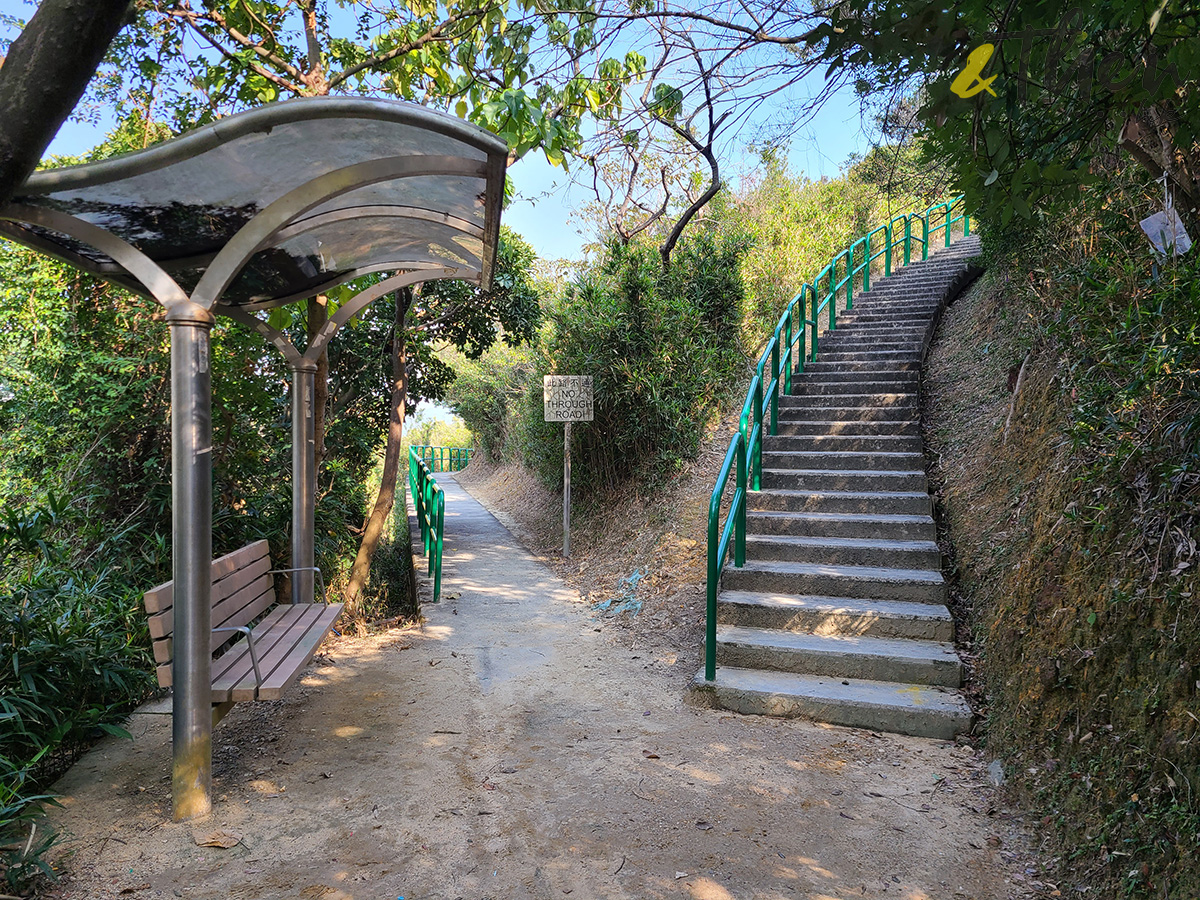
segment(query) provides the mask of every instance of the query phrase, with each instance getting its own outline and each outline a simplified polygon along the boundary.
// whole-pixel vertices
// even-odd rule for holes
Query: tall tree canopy
[[[190,127],[239,109],[289,97],[352,93],[398,97],[453,112],[506,138],[514,159],[537,147],[556,165],[579,143],[580,124],[587,116],[612,116],[620,107],[623,86],[640,73],[644,61],[634,52],[619,58],[602,58],[596,45],[595,15],[586,0],[454,0],[440,5],[414,0],[213,0],[200,5],[187,0],[138,0],[139,17],[115,44],[115,67],[95,86],[99,96],[169,116],[177,128]]]

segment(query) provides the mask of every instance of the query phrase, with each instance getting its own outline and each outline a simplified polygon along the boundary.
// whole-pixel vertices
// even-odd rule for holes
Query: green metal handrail
[[[429,466],[418,454],[419,447],[409,447],[409,485],[415,508],[425,554],[428,560],[428,574],[434,578],[433,602],[438,602],[440,598],[441,573],[443,550],[444,514],[445,505],[444,493],[434,478]]]
[[[416,450],[419,458],[429,466],[432,472],[455,472],[465,468],[469,463],[473,448],[465,447],[451,447],[427,445],[412,445],[409,451]]]
[[[913,242],[920,242],[922,260],[928,258],[931,239],[937,231],[945,229],[945,246],[950,246],[953,226],[962,221],[964,237],[971,233],[964,199],[961,195],[917,213],[898,216],[864,235],[837,254],[810,282],[806,282],[788,304],[759,359],[741,413],[738,431],[733,437],[710,501],[708,528],[708,569],[706,614],[705,681],[714,682],[716,674],[717,585],[733,539],[735,568],[744,566],[748,490],[761,490],[763,433],[776,434],[778,426],[778,400],[780,393],[791,394],[792,370],[803,371],[805,361],[816,361],[819,343],[818,327],[822,316],[828,309],[828,331],[836,330],[838,294],[844,293],[846,310],[852,310],[856,278],[863,292],[870,291],[871,267],[882,255],[884,278],[893,272],[895,250],[902,248],[903,266],[911,263]],[[720,522],[724,496],[733,472],[737,472],[734,491],[723,528]],[[920,235],[914,234],[914,223],[920,223]]]

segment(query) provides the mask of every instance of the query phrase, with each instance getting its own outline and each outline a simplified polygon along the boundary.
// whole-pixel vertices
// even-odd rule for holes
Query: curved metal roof
[[[503,140],[457,118],[405,102],[341,97],[290,100],[241,113],[145,150],[86,165],[37,172],[28,179],[9,206],[0,211],[0,233],[142,293],[156,293],[113,246],[103,250],[97,227],[143,253],[201,305],[260,310],[310,296],[368,272],[432,269],[487,284],[497,242],[507,151]]]

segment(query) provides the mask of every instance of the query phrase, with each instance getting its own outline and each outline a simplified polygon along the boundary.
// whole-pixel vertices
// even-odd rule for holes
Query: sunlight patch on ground
[[[822,866],[814,859],[803,857],[797,857],[796,861],[808,868],[809,871],[826,879],[835,879],[837,876],[832,872]]]
[[[347,725],[338,727],[333,730],[333,734],[338,737],[348,738],[357,736],[363,733],[363,728],[356,726],[351,726]]]
[[[689,765],[678,765],[677,770],[685,773],[690,777],[708,784],[715,785],[723,783],[723,779],[720,775]]]
[[[691,896],[697,900],[734,900],[734,896],[725,888],[708,878],[700,877],[688,885]]]

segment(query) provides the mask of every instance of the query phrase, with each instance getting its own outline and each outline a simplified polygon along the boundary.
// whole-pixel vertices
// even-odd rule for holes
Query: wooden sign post
[[[570,460],[572,423],[593,421],[593,376],[546,375],[543,382],[544,408],[544,422],[565,422],[564,426],[563,557],[570,558],[570,501],[571,483]]]

